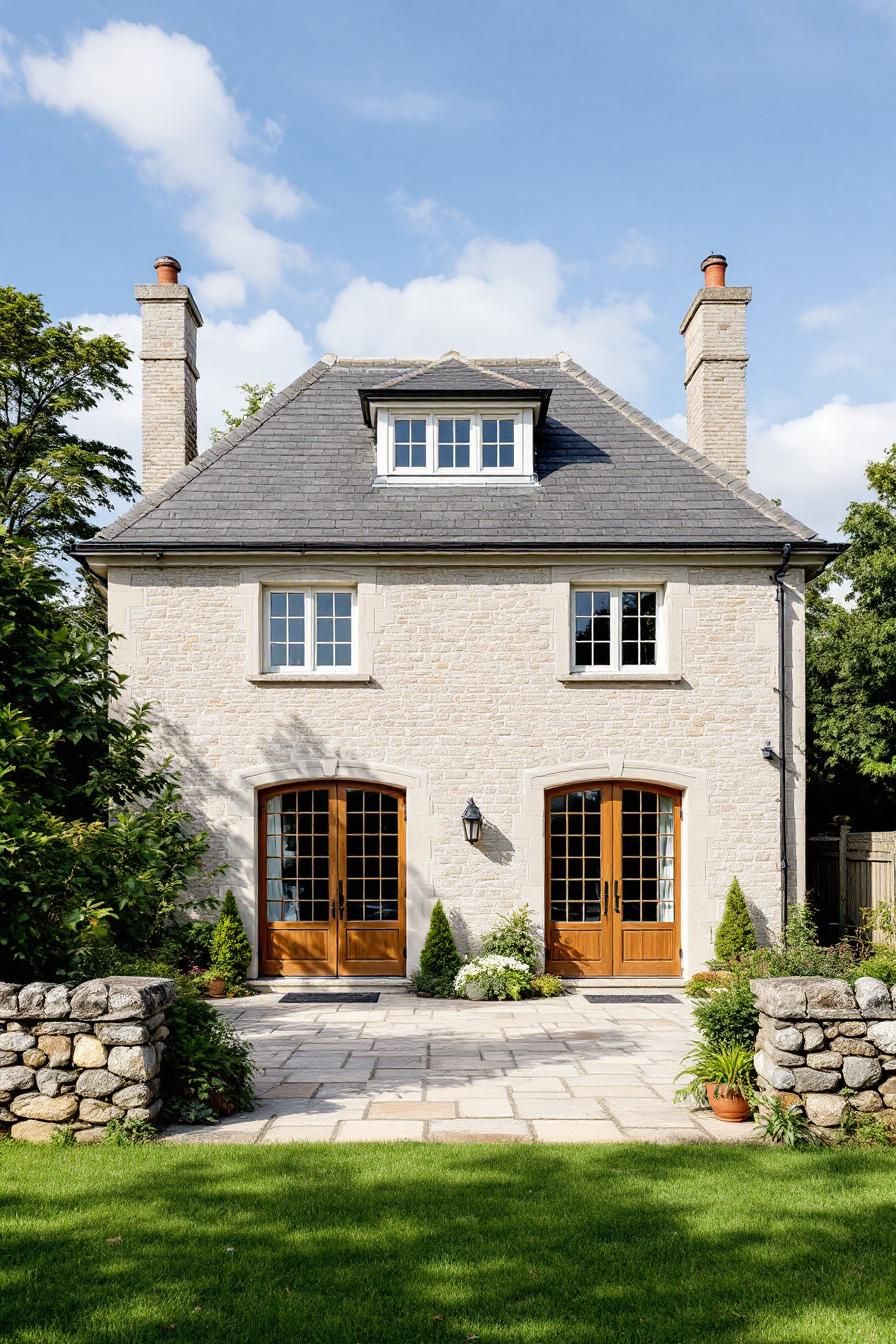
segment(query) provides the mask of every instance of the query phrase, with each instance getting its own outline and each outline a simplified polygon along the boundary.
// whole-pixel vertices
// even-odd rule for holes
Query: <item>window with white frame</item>
[[[646,587],[574,587],[571,597],[571,663],[575,672],[609,672],[640,668],[659,668],[661,664],[662,630],[662,588]]]
[[[378,476],[383,480],[414,477],[421,483],[506,479],[528,484],[534,483],[534,459],[533,446],[534,408],[507,409],[491,408],[474,409],[459,405],[430,410],[378,409],[376,425],[378,464]]]
[[[350,672],[356,667],[356,592],[351,589],[314,588],[266,589],[265,596],[265,670],[274,673]]]

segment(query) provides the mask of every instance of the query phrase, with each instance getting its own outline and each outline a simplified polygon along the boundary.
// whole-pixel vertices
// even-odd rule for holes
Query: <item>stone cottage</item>
[[[473,944],[498,915],[525,901],[543,924],[548,969],[574,977],[678,977],[706,961],[729,879],[738,873],[759,922],[772,932],[804,885],[804,583],[830,559],[833,547],[746,484],[745,317],[751,290],[726,284],[726,258],[712,255],[683,321],[688,444],[635,409],[564,353],[536,357],[346,358],[328,353],[225,439],[196,455],[197,306],[172,257],[156,262],[157,283],[135,289],[143,318],[143,500],[75,551],[108,590],[110,627],[121,634],[114,656],[135,700],[154,702],[159,740],[182,772],[187,805],[209,831],[254,942],[258,976],[402,977],[416,966],[434,900],[441,897],[463,939]]]

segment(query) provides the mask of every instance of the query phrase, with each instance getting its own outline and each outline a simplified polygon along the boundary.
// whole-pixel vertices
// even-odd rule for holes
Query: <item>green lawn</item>
[[[486,1344],[589,1344],[624,1341],[737,1344],[883,1344],[896,1338],[896,1155],[874,1151],[797,1151],[728,1147],[397,1145],[88,1149],[29,1148],[0,1142],[0,1338],[7,1344],[148,1344],[152,1341],[378,1344],[479,1340]]]

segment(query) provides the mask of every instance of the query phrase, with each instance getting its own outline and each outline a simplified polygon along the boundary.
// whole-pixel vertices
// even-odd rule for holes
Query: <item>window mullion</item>
[[[316,652],[317,640],[316,617],[316,603],[314,590],[304,590],[305,608],[306,644],[305,657],[305,670],[312,671],[316,670]]]
[[[621,671],[622,666],[621,647],[621,589],[615,587],[611,592],[611,647],[612,667],[614,671]]]

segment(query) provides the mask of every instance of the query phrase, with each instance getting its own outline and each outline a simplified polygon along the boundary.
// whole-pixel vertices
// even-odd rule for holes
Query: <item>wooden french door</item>
[[[302,783],[266,791],[260,798],[259,852],[260,974],[265,975],[404,975],[406,964],[405,929],[405,798],[400,790],[366,784]]]
[[[546,795],[546,960],[548,972],[566,976],[680,975],[680,794],[646,785],[601,782],[549,791]]]

